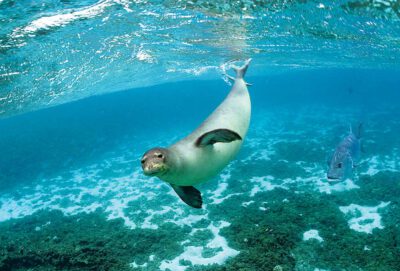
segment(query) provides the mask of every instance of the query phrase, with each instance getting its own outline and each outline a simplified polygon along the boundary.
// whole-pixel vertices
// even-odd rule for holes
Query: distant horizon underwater
[[[261,1],[229,6],[226,1],[193,1],[181,6],[183,1],[118,1],[46,2],[20,7],[14,1],[0,0],[0,25],[7,25],[0,33],[0,198],[0,270],[43,270],[246,271],[400,271],[400,41],[399,6],[397,1],[322,2],[306,1],[274,1],[273,7]],[[144,176],[141,166],[142,153],[153,147],[167,147],[189,134],[222,102],[232,87],[224,72],[234,75],[227,62],[239,59],[238,63],[251,57],[252,61],[246,75],[252,106],[250,127],[239,154],[216,176],[205,183],[196,186],[202,193],[203,207],[197,210],[183,203],[169,185],[156,177]],[[361,124],[361,155],[350,176],[339,180],[327,180],[328,165],[336,146]],[[262,22],[282,22],[283,29],[267,26],[271,38],[257,39]],[[255,5],[262,5],[267,14],[260,14]],[[313,20],[313,15],[322,17],[325,23]],[[140,29],[127,35],[129,27]],[[217,39],[229,32],[234,36]],[[300,9],[309,8],[301,17]]]

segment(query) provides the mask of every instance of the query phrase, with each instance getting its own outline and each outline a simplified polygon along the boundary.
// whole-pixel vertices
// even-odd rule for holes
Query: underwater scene
[[[0,0],[0,270],[43,270],[246,271],[354,271],[400,271],[400,2],[396,0],[285,1],[169,0],[44,0],[26,1]]]

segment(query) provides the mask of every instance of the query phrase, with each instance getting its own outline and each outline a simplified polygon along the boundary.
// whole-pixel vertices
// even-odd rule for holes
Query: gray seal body
[[[149,176],[156,176],[162,180],[170,184],[184,202],[193,207],[201,209],[202,201],[200,192],[192,186],[205,182],[219,173],[238,153],[248,130],[251,114],[251,105],[250,98],[246,83],[243,78],[250,62],[249,58],[242,67],[234,67],[236,73],[236,77],[230,79],[234,80],[233,87],[225,99],[203,123],[189,135],[167,148],[154,148],[148,151],[144,154],[141,162],[144,173]]]

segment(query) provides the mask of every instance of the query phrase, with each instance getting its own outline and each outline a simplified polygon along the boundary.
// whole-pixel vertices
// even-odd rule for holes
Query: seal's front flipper
[[[231,142],[237,140],[242,140],[241,136],[237,133],[231,130],[227,129],[217,129],[209,132],[205,133],[198,138],[194,144],[198,147],[202,147],[210,145],[212,145],[218,142],[225,143]]]
[[[179,186],[171,184],[171,186],[181,199],[187,204],[192,207],[197,208],[201,208],[202,206],[202,199],[200,191],[195,188],[196,187],[190,186]]]

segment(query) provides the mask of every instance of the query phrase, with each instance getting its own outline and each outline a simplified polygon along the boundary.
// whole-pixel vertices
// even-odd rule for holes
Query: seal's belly
[[[233,160],[239,151],[246,135],[250,116],[248,118],[244,118],[238,123],[231,122],[227,128],[239,132],[243,140],[239,140],[228,143],[216,143],[212,145],[204,147],[196,147],[193,141],[186,141],[183,145],[182,143],[177,146],[175,150],[179,155],[182,163],[175,174],[170,175],[166,181],[170,183],[182,186],[190,186],[202,183],[217,175],[224,167],[228,165],[231,160]]]
[[[218,174],[237,154],[247,133],[249,125],[251,113],[251,107],[250,98],[244,80],[237,82],[229,95],[224,101],[202,125],[187,137],[170,147],[179,157],[180,163],[171,173],[160,178],[172,184],[183,186],[192,186],[206,181]],[[212,145],[204,147],[195,147],[195,140],[206,132],[221,128],[231,130],[239,134],[243,140],[239,140],[227,143],[216,143]]]
[[[204,148],[200,148],[193,146],[193,150],[190,154],[185,156],[185,165],[181,167],[179,171],[171,180],[166,180],[170,183],[182,186],[189,186],[198,184],[206,181],[218,174],[237,154],[242,144],[242,140],[229,143],[215,143],[214,145]]]

